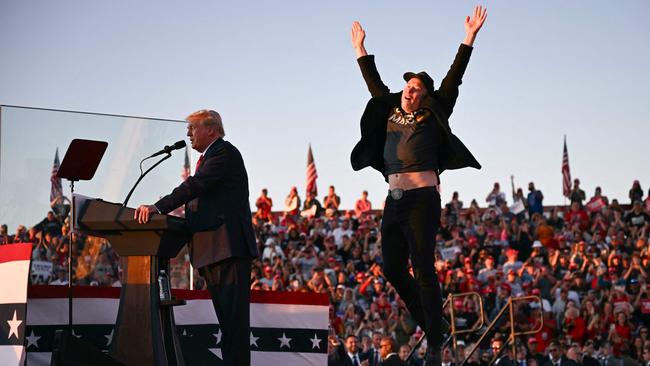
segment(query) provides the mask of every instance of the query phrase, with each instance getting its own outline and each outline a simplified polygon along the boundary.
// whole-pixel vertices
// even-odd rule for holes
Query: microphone
[[[180,140],[175,143],[171,146],[167,146],[167,145],[161,150],[149,156],[148,158],[150,158],[164,154],[170,154],[172,150],[177,150],[185,147],[186,146],[186,142],[184,140]]]

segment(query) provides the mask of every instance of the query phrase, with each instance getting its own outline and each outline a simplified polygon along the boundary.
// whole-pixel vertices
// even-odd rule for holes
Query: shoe
[[[441,350],[434,347],[429,347],[431,348],[428,348],[424,358],[424,366],[441,366]]]

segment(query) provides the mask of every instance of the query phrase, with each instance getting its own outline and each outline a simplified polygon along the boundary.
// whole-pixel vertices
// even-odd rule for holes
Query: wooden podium
[[[74,199],[77,206],[75,221],[78,229],[87,234],[107,238],[114,250],[121,256],[123,272],[121,294],[117,318],[109,356],[127,365],[184,365],[180,344],[177,336],[172,307],[176,305],[183,305],[184,301],[160,301],[158,275],[160,270],[165,269],[168,274],[169,258],[174,258],[189,239],[184,220],[178,217],[154,214],[148,224],[141,225],[134,220],[134,209],[123,207],[118,204],[76,195]]]

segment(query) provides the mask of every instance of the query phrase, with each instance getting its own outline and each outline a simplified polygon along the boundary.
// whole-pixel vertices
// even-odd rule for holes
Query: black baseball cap
[[[430,95],[433,94],[434,90],[434,84],[433,79],[425,72],[424,71],[417,73],[418,74],[411,72],[406,72],[403,77],[405,81],[409,82],[408,81],[413,78],[417,78],[423,83],[427,90]]]

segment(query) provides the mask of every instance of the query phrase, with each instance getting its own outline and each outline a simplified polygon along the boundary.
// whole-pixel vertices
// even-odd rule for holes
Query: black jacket
[[[335,347],[334,352],[328,355],[328,365],[335,366],[353,366],[353,362],[348,355],[346,350],[343,344],[339,344],[339,345]],[[359,361],[361,362],[367,359],[365,353],[358,352]]]
[[[160,199],[155,205],[161,213],[165,214],[184,204],[187,224],[194,235],[189,247],[191,263],[198,268],[232,257],[255,257],[259,256],[251,220],[251,213],[249,203],[248,176],[240,152],[229,142],[219,138],[206,151],[201,165],[197,171],[168,195]]]
[[[389,89],[382,81],[375,64],[373,54],[358,59],[362,74],[372,97],[368,103],[361,118],[361,139],[354,148],[351,155],[351,161],[354,171],[370,166],[384,174],[383,151],[386,137],[387,121],[392,109],[401,105],[402,92],[391,94]],[[429,118],[435,118],[444,135],[444,146],[441,147],[438,159],[438,173],[448,169],[458,169],[466,167],[482,168],[478,162],[464,145],[451,131],[448,120],[453,111],[458,94],[458,89],[460,85],[472,51],[472,47],[461,44],[454,61],[439,88],[431,95],[426,95],[422,102],[422,107],[429,112]]]
[[[379,366],[408,366],[405,362],[401,360],[397,354],[393,354],[388,357],[388,358],[384,360],[379,363]]]

